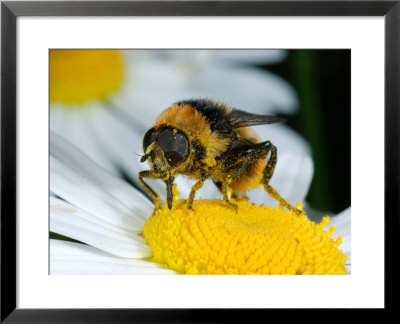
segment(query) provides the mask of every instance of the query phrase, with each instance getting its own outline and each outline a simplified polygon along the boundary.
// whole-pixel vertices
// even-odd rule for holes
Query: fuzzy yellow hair
[[[196,139],[204,146],[206,155],[202,162],[211,167],[216,164],[215,157],[226,150],[226,149],[229,144],[229,139],[226,139],[211,131],[209,123],[203,114],[190,105],[179,105],[175,104],[163,111],[156,121],[154,126],[159,126],[165,124],[175,127],[183,131],[188,137],[190,142],[195,139]]]

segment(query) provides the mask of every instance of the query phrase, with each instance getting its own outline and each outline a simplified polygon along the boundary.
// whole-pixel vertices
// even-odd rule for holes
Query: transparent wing
[[[261,115],[249,113],[241,110],[236,109],[232,109],[232,110],[228,115],[231,121],[231,125],[235,128],[248,127],[248,126],[257,125],[270,124],[284,122],[287,120],[281,117],[273,116]]]

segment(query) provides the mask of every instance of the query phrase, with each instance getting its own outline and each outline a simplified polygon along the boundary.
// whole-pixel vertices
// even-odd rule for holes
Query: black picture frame
[[[238,312],[255,312],[252,316],[265,316],[265,310],[239,310],[217,309],[211,310],[175,309],[20,309],[16,307],[17,296],[16,291],[16,224],[17,202],[16,145],[17,141],[16,78],[16,19],[20,16],[379,16],[385,18],[385,188],[385,310],[396,308],[395,299],[396,294],[394,290],[399,280],[394,268],[388,264],[398,253],[396,239],[399,235],[399,186],[400,176],[399,172],[400,86],[400,0],[388,1],[283,1],[103,1],[97,2],[81,1],[5,1],[1,3],[1,318],[1,322],[10,323],[78,323],[99,322],[103,323],[148,322],[229,322],[239,318]],[[368,154],[374,154],[372,148]]]

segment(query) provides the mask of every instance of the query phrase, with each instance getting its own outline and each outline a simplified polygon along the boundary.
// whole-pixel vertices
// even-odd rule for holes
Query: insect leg
[[[220,181],[214,181],[214,182],[222,194],[225,202],[231,207],[237,210],[237,205],[231,202],[231,197],[238,197],[238,195],[233,192],[230,197],[228,193],[229,186],[231,182],[241,175],[248,165],[251,162],[255,159],[252,154],[252,152],[254,149],[252,145],[247,145],[233,150],[223,157],[223,173],[227,175],[223,177],[219,177]]]
[[[191,189],[191,191],[188,198],[187,205],[188,209],[192,209],[193,203],[195,197],[196,191],[200,189],[203,185],[205,181],[207,178],[204,174],[201,179],[196,182]]]
[[[167,193],[167,200],[168,208],[170,209],[172,208],[173,196],[173,184],[174,178],[175,177],[171,176],[164,182],[166,183]]]
[[[228,189],[229,183],[227,180],[226,182],[222,182],[221,191],[222,192],[224,201],[232,208],[236,211],[237,211],[238,206],[230,201],[230,198],[228,196]]]
[[[165,174],[153,171],[154,170],[146,170],[144,171],[140,171],[139,174],[139,180],[141,184],[147,193],[154,199],[154,203],[155,207],[153,213],[159,209],[160,205],[160,198],[159,194],[154,191],[146,182],[144,182],[143,178],[162,179],[165,177]]]
[[[224,194],[222,188],[222,182],[219,181],[217,182],[213,180],[214,183],[217,187],[221,194]],[[236,193],[236,192],[232,192],[231,194],[231,198],[236,199],[241,197]]]
[[[224,165],[226,170],[231,170],[231,178],[232,180],[238,177],[247,166],[254,161],[260,159],[267,159],[267,164],[263,171],[261,182],[268,194],[282,205],[290,210],[300,213],[301,211],[291,205],[284,199],[280,195],[273,187],[268,184],[274,172],[277,161],[277,148],[269,141],[260,143],[252,144],[237,148],[224,157]],[[222,184],[221,191],[223,192],[222,188],[224,184]]]
[[[277,148],[269,141],[262,143],[264,144],[265,156],[266,158],[270,152],[270,156],[267,163],[267,164],[263,171],[263,177],[261,181],[265,189],[269,195],[280,203],[280,205],[285,207],[292,211],[299,213],[303,212],[291,205],[284,199],[280,195],[269,183],[270,180],[274,172],[275,167],[277,163]]]

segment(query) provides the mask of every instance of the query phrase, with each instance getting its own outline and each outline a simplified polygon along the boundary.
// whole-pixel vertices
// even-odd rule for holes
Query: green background
[[[314,209],[338,213],[351,205],[351,161],[351,143],[350,139],[351,131],[351,50],[290,50],[287,59],[282,63],[265,66],[265,68],[279,75],[288,81],[296,90],[299,101],[299,112],[293,116],[286,116],[288,125],[298,131],[311,145],[314,164],[314,175],[310,190],[306,199]]]

